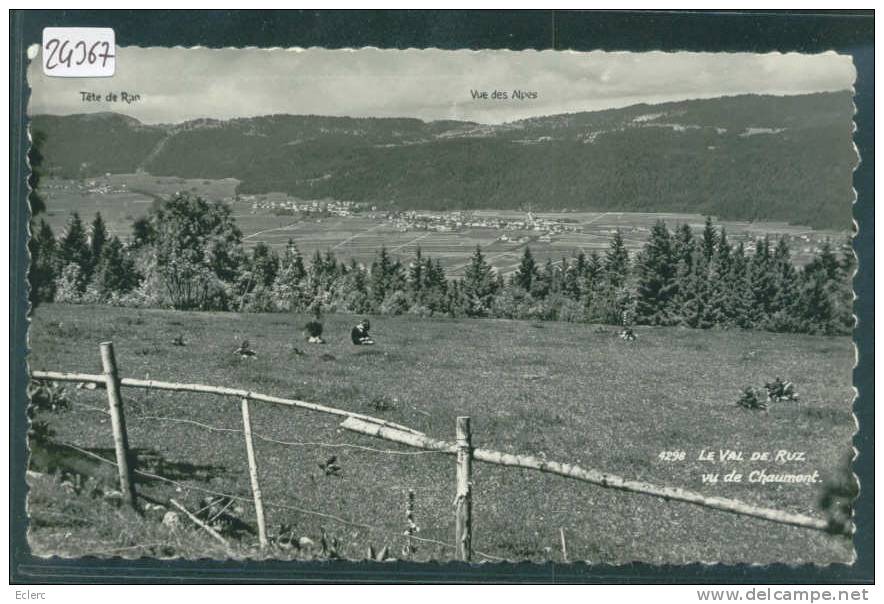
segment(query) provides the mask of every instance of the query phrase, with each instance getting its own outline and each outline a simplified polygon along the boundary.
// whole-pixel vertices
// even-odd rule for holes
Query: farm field
[[[237,387],[367,413],[420,430],[433,438],[453,440],[456,416],[472,416],[474,446],[547,457],[636,479],[818,516],[822,484],[703,484],[701,474],[725,470],[818,473],[823,480],[839,475],[856,426],[851,413],[853,352],[851,338],[637,327],[637,342],[621,342],[614,328],[579,324],[383,317],[372,320],[376,347],[356,348],[348,342],[353,316],[325,317],[326,346],[306,346],[301,331],[305,315],[206,313],[47,304],[37,308],[30,331],[30,369],[101,373],[98,342],[113,340],[122,376]],[[560,529],[566,534],[569,559],[599,563],[780,562],[850,562],[853,554],[849,539],[625,492],[619,492],[540,473],[477,463],[474,467],[474,546],[478,560],[560,560]],[[420,452],[347,432],[330,416],[252,403],[252,419],[270,534],[282,524],[317,541],[322,531],[340,541],[342,556],[361,559],[369,545],[399,553],[404,542],[406,491],[415,491],[414,521],[419,526],[416,560],[452,559],[455,464],[450,456]],[[137,467],[184,483],[179,489],[142,478],[138,490],[160,502],[174,497],[196,510],[203,489],[248,496],[249,482],[242,436],[239,401],[207,395],[123,389],[130,438]],[[56,439],[112,459],[113,447],[104,393],[67,387],[72,409],[46,415]],[[66,545],[92,529],[44,515],[47,497],[32,499],[30,540],[36,553],[98,554],[120,546],[112,534],[80,551]],[[802,402],[774,404],[768,412],[749,412],[734,405],[743,387],[763,385],[778,375],[795,383]],[[717,466],[697,459],[701,449],[745,451],[804,451],[806,459],[785,465],[746,461],[738,466]],[[258,355],[246,360],[230,353],[245,338]],[[684,462],[665,462],[658,454],[679,449],[687,452]],[[341,475],[326,475],[321,465],[335,454]],[[254,527],[254,511],[247,505],[241,518]],[[180,334],[187,346],[171,344]],[[144,554],[136,546],[123,555]]]
[[[233,202],[238,182],[234,179],[209,180],[205,179],[188,179],[173,177],[157,177],[144,173],[130,174],[109,174],[105,176],[78,180],[46,178],[40,182],[40,193],[46,202],[47,210],[43,216],[56,234],[61,234],[71,213],[77,211],[87,224],[97,212],[101,213],[110,234],[126,239],[131,236],[131,226],[134,219],[147,215],[154,200],[186,191],[206,198]]]
[[[271,210],[253,206],[263,199],[276,199],[280,195],[268,194],[238,198],[236,194],[237,181],[233,179],[214,180],[158,177],[140,173],[109,175],[84,182],[48,178],[40,185],[48,208],[46,218],[55,233],[61,233],[71,212],[77,211],[86,222],[101,211],[111,233],[124,238],[130,237],[132,220],[146,214],[155,199],[183,191],[230,203],[247,248],[263,241],[280,252],[291,238],[309,258],[314,252],[331,250],[340,258],[370,264],[383,244],[395,256],[408,263],[419,245],[425,255],[441,260],[449,277],[460,277],[476,245],[480,245],[493,266],[506,275],[515,270],[525,247],[529,246],[540,263],[550,259],[556,262],[581,250],[588,254],[594,250],[603,253],[607,248],[614,230],[620,229],[628,249],[633,253],[644,245],[651,227],[660,218],[672,227],[687,222],[697,231],[703,228],[704,216],[694,214],[606,212],[539,212],[534,215],[538,220],[557,221],[577,227],[580,232],[565,231],[545,238],[544,230],[505,230],[493,228],[467,227],[447,232],[406,229],[376,213],[321,217],[276,215]],[[827,237],[839,244],[847,234],[834,231],[815,231],[807,227],[775,222],[758,223],[724,221],[716,223],[727,228],[731,241],[749,241],[766,234],[792,237],[793,260],[800,265],[809,261],[816,245]],[[525,212],[478,210],[470,213],[476,222],[497,218],[525,219]],[[505,234],[508,241],[499,240]]]

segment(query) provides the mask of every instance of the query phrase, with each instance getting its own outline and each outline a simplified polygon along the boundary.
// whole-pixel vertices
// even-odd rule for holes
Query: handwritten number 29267
[[[45,43],[45,51],[50,54],[46,62],[46,69],[51,70],[59,66],[63,65],[69,68],[73,65],[79,66],[84,64],[95,65],[100,59],[102,67],[106,66],[108,60],[114,58],[108,41],[97,41],[90,45],[82,40],[72,44],[70,40],[61,41],[55,37]]]

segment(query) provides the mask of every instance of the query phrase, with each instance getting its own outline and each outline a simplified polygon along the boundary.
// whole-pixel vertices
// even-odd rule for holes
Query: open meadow
[[[661,485],[679,487],[793,512],[821,516],[822,481],[837,478],[851,449],[854,350],[850,338],[748,332],[636,327],[637,341],[622,342],[615,328],[582,324],[382,316],[373,320],[374,347],[354,347],[348,339],[354,316],[325,316],[325,346],[304,343],[304,315],[212,313],[46,304],[36,310],[30,330],[30,369],[101,374],[99,342],[114,341],[121,376],[234,387],[309,401],[372,415],[415,428],[434,438],[453,441],[456,416],[472,416],[474,446],[571,463]],[[600,487],[540,473],[477,463],[474,467],[473,542],[477,560],[561,560],[561,532],[566,536],[569,559],[596,563],[785,562],[850,562],[854,552],[847,538]],[[415,560],[453,560],[455,464],[451,456],[408,449],[342,430],[334,417],[255,402],[251,413],[270,535],[286,532],[318,542],[324,530],[343,558],[363,558],[369,545],[402,556],[407,491],[414,489]],[[207,490],[249,497],[249,481],[238,400],[210,395],[123,389],[129,436],[138,469],[175,480],[179,486],[138,476],[137,490],[148,500],[165,503],[173,496],[194,511]],[[30,541],[36,555],[217,556],[205,534],[183,523],[177,530],[138,518],[123,531],[95,528],[99,515],[67,492],[32,480]],[[104,393],[67,386],[71,409],[44,414],[56,443],[67,443],[112,460],[113,446]],[[745,386],[760,387],[777,376],[793,381],[802,400],[775,404],[767,412],[746,410],[734,404]],[[753,470],[820,474],[817,484],[703,483],[701,474],[735,470],[747,475]],[[748,460],[749,452],[804,451],[804,459],[784,464]],[[698,459],[702,449],[745,451],[746,461],[727,465]],[[244,548],[255,542],[253,509],[246,503],[237,516],[245,523]],[[231,353],[246,338],[258,356],[245,359]],[[684,461],[661,461],[661,451],[685,450]],[[326,471],[334,454],[339,471]],[[112,467],[106,483],[113,488]]]

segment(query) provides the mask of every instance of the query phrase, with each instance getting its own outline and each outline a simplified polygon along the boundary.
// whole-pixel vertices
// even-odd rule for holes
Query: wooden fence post
[[[120,387],[120,381],[112,342],[102,342],[100,346],[100,350],[108,397],[111,420],[120,485],[120,489],[124,502],[131,507],[136,508],[136,496],[130,473],[129,463],[130,459],[128,439]]]
[[[247,398],[243,398],[241,403],[243,423],[250,477],[251,487],[253,495],[258,529],[259,542],[262,549],[267,547],[268,543],[262,497],[258,479],[258,470],[252,435],[249,408],[249,402]]]
[[[473,455],[471,437],[470,417],[457,417],[456,430],[457,458],[457,486],[455,503],[456,525],[456,538],[455,542],[458,559],[468,562],[472,560],[472,459]]]

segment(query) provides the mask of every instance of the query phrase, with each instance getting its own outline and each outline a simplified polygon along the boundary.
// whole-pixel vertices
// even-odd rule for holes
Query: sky
[[[628,53],[552,51],[388,50],[145,48],[116,48],[116,74],[108,78],[61,78],[44,76],[39,56],[29,64],[28,79],[32,87],[29,114],[66,114],[113,111],[130,115],[145,123],[176,123],[197,118],[228,118],[275,114],[302,114],[362,117],[413,117],[425,120],[453,119],[495,124],[536,116],[749,93],[784,95],[852,89],[856,74],[851,57],[830,52],[821,54],[675,53]],[[96,92],[103,99],[99,102],[85,102],[80,92]],[[512,97],[514,89],[534,93],[522,99]],[[122,102],[122,92],[139,97],[136,102]],[[495,90],[507,92],[507,99],[491,99]],[[472,91],[487,92],[488,99],[473,98]],[[116,103],[103,101],[109,92],[117,95]]]

